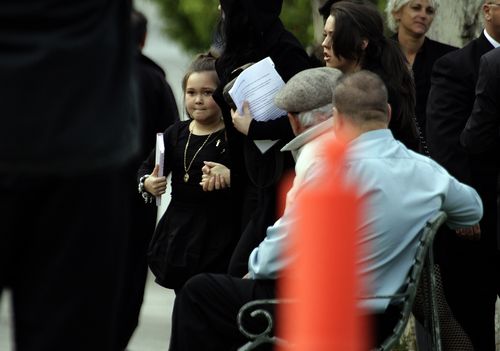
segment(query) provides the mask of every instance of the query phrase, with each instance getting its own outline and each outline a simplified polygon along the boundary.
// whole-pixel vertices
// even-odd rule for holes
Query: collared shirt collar
[[[307,143],[331,129],[333,128],[333,118],[330,118],[308,129],[294,138],[281,149],[281,151],[295,151],[299,149]]]
[[[496,48],[500,47],[500,43],[493,38],[486,30],[485,28],[483,31],[483,32],[488,41],[492,44],[494,48]]]
[[[386,128],[380,128],[382,129],[377,129],[365,132],[360,135],[356,138],[351,141],[351,143],[357,143],[363,141],[374,140],[382,138],[387,138],[392,136],[392,133],[390,129]]]

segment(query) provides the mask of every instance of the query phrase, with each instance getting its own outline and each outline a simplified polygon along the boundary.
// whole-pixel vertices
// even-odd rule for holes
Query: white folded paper
[[[164,174],[164,165],[165,147],[164,142],[163,133],[157,133],[156,138],[155,160],[155,164],[159,165],[159,168],[158,177],[162,177]],[[161,204],[161,196],[156,196],[156,206],[160,206]]]
[[[266,57],[243,71],[237,78],[233,86],[229,91],[231,97],[237,107],[238,113],[243,114],[242,107],[246,100],[249,104],[249,109],[253,118],[258,121],[265,121],[272,120],[287,114],[287,112],[277,107],[274,102],[274,98],[276,94],[285,84],[278,72],[276,71],[274,63],[270,57]],[[254,142],[261,152],[264,153],[275,144],[279,140],[255,140]]]

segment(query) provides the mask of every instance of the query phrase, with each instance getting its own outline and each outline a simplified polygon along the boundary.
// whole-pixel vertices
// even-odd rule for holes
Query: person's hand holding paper
[[[279,109],[274,103],[274,96],[285,84],[283,80],[275,68],[273,62],[270,57],[266,58],[256,63],[245,70],[238,76],[233,86],[229,91],[229,93],[235,104],[239,113],[243,115],[243,103],[248,100],[251,116],[258,121],[265,121],[274,119],[286,115],[286,111]]]
[[[236,129],[241,133],[245,135],[248,135],[250,124],[252,120],[252,116],[250,110],[248,101],[245,101],[242,106],[243,114],[241,114],[237,111],[231,110],[232,122]]]
[[[269,56],[246,69],[239,75],[234,83],[233,87],[228,91],[238,110],[232,112],[233,122],[237,130],[247,135],[252,118],[258,121],[268,121],[286,115],[286,111],[279,109],[274,103],[274,97],[279,90],[283,87],[285,83],[275,68],[273,62]],[[266,152],[276,141],[254,141],[262,153]],[[248,102],[248,111],[244,111],[244,102]]]

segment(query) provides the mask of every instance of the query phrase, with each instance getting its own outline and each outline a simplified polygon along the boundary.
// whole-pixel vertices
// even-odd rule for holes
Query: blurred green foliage
[[[219,12],[217,8],[219,4],[219,0],[152,0],[159,5],[161,17],[165,19],[165,29],[168,35],[175,40],[185,49],[189,52],[197,52],[206,51],[210,46],[219,16]],[[285,0],[284,3],[281,18],[287,28],[295,34],[304,46],[308,46],[313,43],[314,32],[312,17],[312,9],[311,0]],[[383,9],[383,4],[379,4],[379,8]],[[386,2],[384,0],[378,2]]]
[[[217,8],[219,3],[218,0],[154,0],[159,6],[161,17],[165,19],[165,29],[169,37],[176,41],[185,49],[190,52],[197,52],[206,51],[209,47],[212,40],[212,35],[218,19],[219,13]]]
[[[280,17],[287,29],[294,33],[304,46],[306,47],[313,42],[314,32],[312,16],[312,11],[311,0],[284,0],[282,12]]]

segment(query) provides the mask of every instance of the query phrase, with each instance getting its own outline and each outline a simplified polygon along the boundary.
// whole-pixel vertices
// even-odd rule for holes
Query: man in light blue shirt
[[[447,224],[452,230],[475,225],[482,217],[482,203],[475,190],[457,181],[435,162],[428,158],[409,150],[393,138],[391,131],[387,128],[389,108],[384,103],[375,104],[377,100],[384,101],[382,96],[373,96],[373,102],[369,98],[376,93],[367,94],[362,88],[348,87],[343,82],[335,90],[336,102],[334,110],[334,132],[346,135],[349,142],[349,150],[346,160],[346,178],[356,182],[358,186],[359,196],[367,201],[364,219],[359,229],[370,228],[363,237],[363,242],[370,248],[368,256],[361,258],[364,276],[372,290],[370,295],[386,295],[395,293],[402,285],[413,259],[418,242],[417,234],[427,221],[441,209],[448,214]],[[286,263],[281,256],[281,251],[288,234],[288,229],[295,219],[291,214],[294,206],[290,206],[282,217],[273,226],[268,228],[267,237],[251,254],[249,262],[250,277],[257,279],[276,279]],[[372,301],[368,306],[371,310],[382,311],[386,308],[387,301]],[[362,76],[370,75],[363,71]]]
[[[470,227],[477,223],[482,215],[482,204],[475,190],[459,182],[433,161],[409,150],[394,138],[387,128],[390,117],[390,107],[387,102],[387,91],[379,77],[367,71],[362,71],[345,77],[337,84],[333,94],[334,101],[332,134],[340,135],[348,141],[348,152],[345,165],[346,179],[357,183],[359,196],[365,200],[365,214],[358,229],[363,233],[362,243],[369,246],[368,254],[360,258],[363,268],[362,274],[369,288],[369,294],[393,294],[400,288],[411,265],[418,241],[417,233],[432,216],[442,209],[448,216],[447,225],[454,229]],[[236,324],[236,314],[240,306],[253,299],[274,297],[274,281],[293,257],[282,257],[282,250],[288,239],[288,231],[301,213],[294,213],[294,203],[289,201],[284,214],[273,226],[268,228],[266,238],[251,254],[249,261],[249,279],[240,279],[218,275],[202,275],[188,282],[175,303],[172,334],[175,344],[171,344],[171,350],[195,350],[193,334],[202,331],[204,336],[214,332],[220,338],[231,339],[235,346],[239,340]],[[385,311],[387,302],[377,303],[368,300],[366,306],[373,314]],[[313,185],[321,167],[316,167],[309,171],[301,186]],[[181,329],[189,337],[179,342]],[[462,232],[473,237],[476,233]],[[339,235],[333,228],[332,235]],[[310,233],[313,241],[315,233]],[[306,284],[307,277],[303,277]]]

